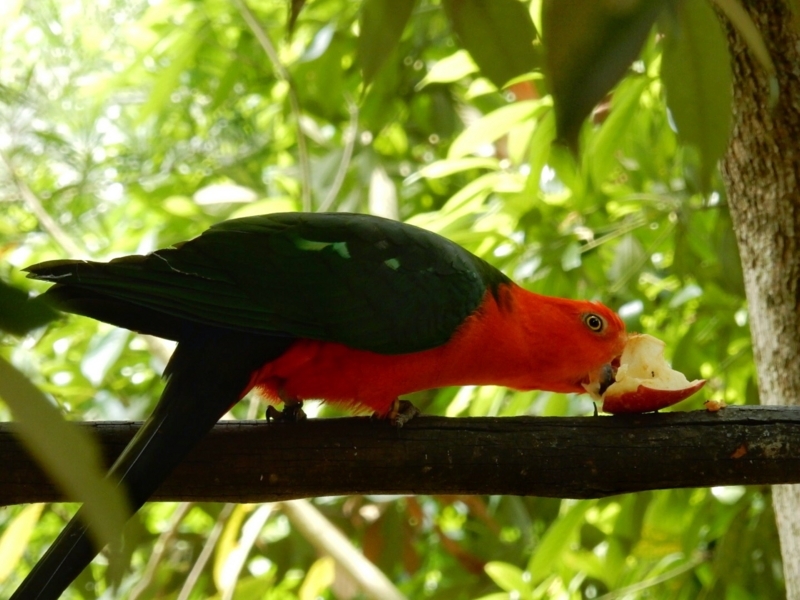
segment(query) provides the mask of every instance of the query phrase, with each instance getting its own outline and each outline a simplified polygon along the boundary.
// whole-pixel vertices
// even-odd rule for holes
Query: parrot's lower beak
[[[620,358],[618,357],[605,364],[590,374],[588,379],[588,383],[583,383],[583,387],[595,400],[599,400],[604,393],[616,380],[616,373],[620,363]]]
[[[607,364],[600,367],[598,382],[599,384],[598,393],[602,396],[608,388],[615,382],[616,368],[611,364]]]

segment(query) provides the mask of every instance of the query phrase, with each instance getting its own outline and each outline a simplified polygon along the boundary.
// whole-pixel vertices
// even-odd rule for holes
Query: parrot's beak
[[[620,357],[617,357],[609,363],[604,364],[589,375],[588,382],[583,382],[582,387],[596,400],[600,400],[605,391],[616,381],[615,377],[620,363]]]
[[[599,374],[598,380],[599,386],[598,393],[602,396],[608,388],[615,382],[616,368],[611,364],[606,364],[599,369],[598,376]]]

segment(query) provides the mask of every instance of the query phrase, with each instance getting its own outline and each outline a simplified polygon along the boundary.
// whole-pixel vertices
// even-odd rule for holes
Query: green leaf
[[[296,597],[285,592],[283,593],[274,593],[276,589],[274,572],[271,569],[267,574],[257,577],[243,577],[238,580],[233,595],[237,600],[259,600],[277,598],[283,599]],[[223,600],[223,598],[228,598],[227,594],[219,593],[209,597],[208,600]]]
[[[453,142],[448,152],[448,159],[454,159],[462,157],[477,150],[481,146],[492,142],[505,135],[521,122],[530,119],[540,112],[547,109],[549,102],[540,100],[527,100],[504,106],[484,116],[461,133]]]
[[[81,362],[80,371],[93,386],[99,386],[105,378],[108,371],[119,358],[126,347],[131,333],[124,329],[113,327],[95,335],[91,340]]]
[[[65,422],[48,400],[27,378],[4,359],[0,358],[0,396],[11,409],[21,441],[46,473],[70,500],[83,502],[91,537],[99,548],[119,539],[124,524],[130,514],[122,490],[106,478],[99,447],[87,433],[76,426]]]
[[[27,506],[7,524],[5,530],[0,537],[0,581],[6,581],[11,574],[28,547],[29,541],[34,531],[45,504],[41,503],[36,503]]]
[[[0,280],[0,330],[17,335],[24,335],[29,331],[40,327],[57,318],[59,313],[47,305],[43,297],[29,298],[27,293]]]
[[[484,569],[488,576],[502,589],[509,592],[518,594],[521,599],[531,598],[532,592],[530,585],[525,580],[523,571],[514,565],[508,563],[497,561],[491,561],[485,565]]]
[[[690,380],[701,377],[700,366],[703,360],[702,345],[698,339],[701,328],[696,323],[691,325],[686,333],[678,342],[672,350],[673,355],[671,363],[673,368],[680,371]]]
[[[777,82],[772,83],[776,76],[776,68],[770,54],[763,37],[747,11],[738,0],[713,0],[742,37],[750,50],[764,68],[771,80],[771,87],[777,89]],[[770,100],[777,100],[776,96]]]
[[[540,67],[539,55],[533,44],[537,34],[526,6],[517,0],[443,0],[443,7],[462,45],[471,55],[485,76],[500,88],[512,79]]]
[[[594,0],[546,0],[543,7],[543,34],[546,52],[545,65],[554,98],[556,114],[557,139],[577,151],[579,133],[583,122],[595,106],[617,83],[638,55],[656,19],[668,0],[635,0],[631,2],[598,2]]]
[[[409,20],[416,0],[364,0],[360,16],[360,32],[357,49],[357,60],[361,67],[365,86],[370,84],[382,65],[395,49]]]
[[[535,584],[542,581],[551,574],[552,566],[561,560],[561,555],[571,544],[574,536],[583,520],[585,514],[590,507],[594,505],[594,501],[579,501],[549,527],[536,548],[529,562],[528,569],[531,575],[531,582]]]
[[[206,41],[207,28],[201,27],[197,20],[193,23],[186,23],[176,34],[177,38],[172,45],[171,50],[173,55],[169,66],[161,72],[153,86],[147,101],[142,107],[138,118],[142,121],[154,114],[162,113],[174,90],[178,87],[181,73],[194,62],[197,53]]]
[[[238,70],[235,67],[235,60],[233,57],[228,63],[223,75],[219,81],[211,101],[210,108],[215,109],[219,108],[230,95],[240,75]],[[247,36],[240,36],[239,48],[243,45],[242,40]]]
[[[562,269],[566,272],[580,267],[582,263],[581,258],[581,248],[578,242],[572,241],[574,242],[569,243],[562,254],[561,261]]]
[[[641,244],[634,235],[627,234],[620,240],[615,249],[614,259],[608,273],[608,278],[618,286],[622,286],[640,270],[647,258],[647,254]]]
[[[293,34],[297,19],[305,4],[307,0],[289,0],[290,8],[287,26],[288,35],[291,37],[292,33]]]
[[[468,52],[462,49],[457,51],[450,55],[445,57],[433,64],[425,76],[415,87],[417,91],[432,83],[453,83],[479,70],[477,66]]]
[[[732,78],[727,43],[718,19],[706,2],[684,1],[679,5],[678,22],[666,32],[661,73],[666,90],[667,101],[680,137],[683,141],[698,148],[701,160],[701,180],[704,186],[708,185],[713,170],[726,149],[731,130]]]
[[[532,198],[536,196],[540,190],[541,174],[548,162],[553,141],[555,137],[555,122],[554,113],[551,107],[538,119],[533,131],[529,144],[529,153],[528,162],[530,166],[530,171],[526,183],[525,194]]]
[[[335,579],[335,573],[336,565],[334,559],[330,556],[325,556],[316,560],[309,569],[303,582],[298,591],[298,600],[313,600],[323,596],[324,592],[330,588]]]
[[[584,164],[588,164],[595,184],[599,188],[615,167],[619,165],[617,153],[623,135],[631,124],[634,114],[640,107],[640,99],[643,92],[651,82],[650,78],[642,76],[623,81],[614,94],[609,115],[595,135],[591,137],[587,150]]]
[[[737,295],[744,299],[744,282],[742,266],[738,244],[729,213],[721,210],[720,217],[715,226],[713,234],[714,238],[714,253],[719,263],[719,284],[728,293]]]
[[[411,181],[415,181],[420,178],[436,179],[446,177],[461,172],[474,169],[480,169],[497,170],[500,168],[499,161],[495,158],[465,157],[466,158],[448,159],[440,160],[425,166],[417,172],[416,176]]]

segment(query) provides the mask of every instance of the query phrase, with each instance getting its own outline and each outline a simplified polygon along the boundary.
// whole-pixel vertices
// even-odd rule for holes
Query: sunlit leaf
[[[241,531],[242,525],[247,517],[252,511],[252,505],[240,505],[233,508],[232,512],[225,522],[222,532],[216,545],[213,566],[213,579],[218,589],[225,590],[235,584],[228,574],[228,564],[236,559],[237,544]]]
[[[547,102],[529,100],[504,106],[482,117],[458,136],[453,142],[448,153],[448,159],[455,159],[480,150],[487,145],[505,135],[522,121],[528,120],[538,113],[546,110]]]
[[[163,110],[166,103],[170,100],[170,96],[179,84],[179,78],[181,74],[194,60],[198,51],[204,43],[205,28],[201,27],[199,18],[184,24],[177,34],[170,48],[171,60],[169,67],[163,70],[155,81],[147,101],[141,108],[139,118],[142,120]]]
[[[479,70],[477,66],[468,52],[462,49],[434,63],[425,76],[415,88],[419,90],[432,83],[448,83],[457,81]]]
[[[295,211],[299,209],[298,202],[294,199],[290,197],[280,197],[276,196],[268,199],[262,200],[247,204],[231,213],[231,218],[239,218],[263,214]]]
[[[529,13],[524,5],[518,0],[443,0],[443,7],[461,44],[471,55],[485,76],[500,88],[513,78],[536,69],[540,66],[538,54],[533,44],[537,34]]]
[[[12,520],[0,537],[0,582],[6,580],[16,567],[20,559],[28,547],[30,538],[33,533],[45,504],[37,503],[28,505],[18,514]]]
[[[519,598],[526,600],[532,598],[532,591],[529,584],[525,580],[525,576],[522,570],[514,565],[508,563],[496,561],[491,561],[484,566],[486,572],[498,586],[507,591],[518,595]]]
[[[486,169],[495,170],[499,168],[499,161],[494,158],[464,157],[466,158],[449,159],[441,160],[424,167],[417,173],[417,177],[436,179],[450,176],[456,173],[474,169]]]
[[[66,423],[38,389],[10,364],[0,357],[0,396],[12,410],[20,438],[27,449],[43,469],[70,500],[83,502],[89,533],[99,548],[107,543],[118,539],[128,515],[127,503],[122,490],[105,477],[100,452],[94,440],[76,426]]]
[[[91,341],[81,363],[81,372],[89,381],[92,385],[97,386],[103,381],[109,368],[116,362],[124,350],[131,333],[126,330],[114,327],[96,335]]]
[[[303,582],[298,591],[298,600],[315,600],[321,596],[333,584],[335,577],[335,563],[332,557],[326,556],[318,559],[313,563],[309,569]]]
[[[509,600],[509,594],[504,592],[498,592],[500,593],[489,594],[476,599],[477,600]]]
[[[244,571],[246,562],[258,540],[263,536],[266,523],[273,511],[274,505],[270,504],[238,506],[233,509],[231,517],[226,524],[224,532],[217,546],[217,553],[214,568],[214,579],[219,590],[230,590],[237,586],[237,582]]]

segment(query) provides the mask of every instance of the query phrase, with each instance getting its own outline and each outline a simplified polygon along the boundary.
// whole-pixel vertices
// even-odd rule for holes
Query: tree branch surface
[[[321,419],[289,424],[248,421],[220,422],[154,495],[155,500],[186,501],[260,502],[319,496],[356,494],[496,494],[588,498],[655,489],[788,483],[800,483],[800,409],[777,407],[730,407],[716,412],[696,411],[637,415],[563,418],[555,417],[472,418],[418,417],[399,430],[387,422],[363,418]],[[13,422],[0,425],[0,505],[64,500],[16,440]],[[110,463],[132,438],[141,423],[117,422],[80,423],[96,434]]]

